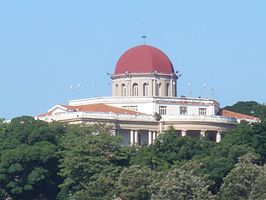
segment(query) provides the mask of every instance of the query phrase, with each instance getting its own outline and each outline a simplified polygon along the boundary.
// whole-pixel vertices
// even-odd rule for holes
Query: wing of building
[[[73,123],[86,123],[105,122],[111,125],[114,134],[122,135],[122,145],[150,145],[159,135],[172,126],[176,129],[177,134],[183,136],[188,135],[194,137],[206,137],[211,140],[218,142],[221,140],[221,133],[235,127],[240,120],[245,118],[255,122],[259,119],[251,116],[245,116],[225,110],[221,110],[218,102],[212,99],[185,97],[177,97],[177,83],[178,77],[170,60],[160,49],[147,45],[141,45],[129,49],[119,58],[112,76],[112,96],[104,97],[98,97],[83,99],[71,100],[68,105],[56,105],[47,112],[35,118],[49,122],[54,121],[59,121]]]

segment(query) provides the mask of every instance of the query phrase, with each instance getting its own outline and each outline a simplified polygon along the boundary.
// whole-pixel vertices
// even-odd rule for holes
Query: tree
[[[253,164],[255,156],[252,154],[246,154],[246,155],[240,158],[240,162],[236,164],[235,168],[233,168],[225,178],[220,190],[219,197],[221,200],[225,200],[229,199],[234,200],[244,199],[248,199],[249,196],[252,189],[252,185],[255,183],[256,179],[259,175],[261,173],[261,169],[258,165],[254,164]]]
[[[245,101],[240,101],[231,106],[226,106],[224,109],[232,111],[237,112],[244,114],[251,115],[261,118],[265,118],[266,116],[266,106],[264,104],[260,104],[257,102],[253,101],[249,101],[243,102]]]
[[[144,149],[138,151],[135,156],[132,156],[131,163],[136,165],[138,164],[145,165],[153,169],[162,170],[166,170],[170,169],[172,165],[185,162],[192,159],[196,155],[200,154],[207,153],[208,149],[217,144],[203,139],[188,137],[182,137],[177,134],[175,128],[171,128],[159,136],[155,143]]]
[[[90,195],[90,199],[101,199],[108,195],[113,191],[107,188],[113,187],[113,183],[121,171],[123,166],[127,166],[129,158],[126,149],[119,144],[120,139],[111,135],[107,130],[109,128],[102,125],[99,125],[91,126],[84,126],[80,125],[76,126],[72,125],[68,131],[62,143],[62,147],[63,149],[61,153],[62,158],[60,164],[60,175],[64,178],[64,182],[60,185],[61,191],[59,195],[60,199],[82,198],[87,195]],[[96,193],[94,190],[99,183],[104,183],[103,188]]]
[[[27,199],[54,199],[58,191],[58,185],[62,179],[57,175],[58,171],[58,167],[57,144],[56,133],[51,131],[48,124],[44,122],[35,120],[31,117],[24,116],[22,117],[14,118],[10,124],[5,124],[4,130],[0,131],[0,150],[1,154],[0,163],[0,197],[3,199],[9,197],[20,200]]]
[[[256,179],[254,185],[253,183],[252,188],[249,196],[249,200],[255,200],[253,199],[260,200],[265,200],[266,198],[266,166],[263,166],[260,173]]]
[[[133,166],[124,169],[121,173],[118,179],[117,188],[116,187],[118,197],[124,200],[143,200],[150,199],[151,194],[150,193],[148,188],[150,185],[152,181],[153,177],[153,173],[150,169],[146,167],[142,167],[137,165],[133,165]]]
[[[204,179],[193,174],[192,172],[186,171],[179,169],[173,169],[175,170],[171,171],[164,177],[159,180],[156,179],[152,184],[151,188],[152,194],[152,199],[155,200],[177,200],[175,199],[185,200],[189,199],[191,200],[214,199],[214,197],[208,190],[209,185],[204,181]]]

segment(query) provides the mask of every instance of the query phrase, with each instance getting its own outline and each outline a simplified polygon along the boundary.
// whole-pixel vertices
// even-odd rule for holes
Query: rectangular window
[[[122,108],[123,108],[134,111],[138,111],[138,106],[122,106]]]
[[[185,106],[180,106],[180,115],[187,115],[187,107]]]
[[[199,108],[199,115],[206,115],[207,111],[206,113],[206,108]]]
[[[167,106],[159,106],[159,114],[162,115],[166,115],[167,113]]]

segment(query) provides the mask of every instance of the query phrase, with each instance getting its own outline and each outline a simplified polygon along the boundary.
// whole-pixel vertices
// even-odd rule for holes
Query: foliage
[[[1,126],[2,131],[0,131],[0,150],[1,154],[0,161],[0,197],[3,198],[11,197],[13,199],[22,199],[45,198],[50,199],[55,198],[56,194],[58,191],[58,187],[57,187],[61,180],[57,174],[58,170],[58,158],[56,155],[57,147],[58,149],[57,142],[56,133],[51,131],[48,124],[40,121],[37,121],[30,117],[23,116],[23,117],[14,118],[10,124],[5,124]]]
[[[134,147],[124,147],[120,145],[120,138],[110,134],[110,126],[102,123],[91,125],[82,124],[74,125],[59,123],[46,123],[26,116],[15,118],[9,123],[0,123],[0,199],[23,199],[77,199],[81,200],[132,199],[136,200],[149,199],[238,199],[266,199],[266,172],[265,168],[266,156],[266,121],[256,124],[250,124],[243,122],[234,129],[224,133],[223,140],[219,143],[212,142],[202,138],[182,137],[172,128],[161,134],[153,144],[144,148]]]
[[[260,173],[257,177],[253,185],[252,186],[251,191],[249,196],[249,200],[255,200],[253,199],[260,200],[265,200],[266,198],[266,166],[263,166],[260,171]]]
[[[200,140],[196,138],[188,137],[181,137],[177,135],[175,130],[172,128],[160,135],[159,139],[157,139],[155,143],[144,149],[139,150],[136,155],[131,158],[131,164],[136,164],[145,165],[153,169],[162,170],[166,170],[170,169],[172,165],[182,164],[184,162],[191,159],[194,155],[204,153],[207,149],[216,144],[206,140]]]
[[[152,181],[153,177],[153,171],[146,167],[141,167],[137,165],[133,165],[133,166],[124,169],[121,173],[118,179],[118,185],[116,189],[117,191],[117,196],[122,199],[125,200],[136,200],[134,199],[143,200],[150,199],[150,193],[148,189],[148,188]]]
[[[235,104],[231,106],[226,106],[224,109],[232,111],[237,112],[244,114],[251,115],[261,118],[266,118],[266,105],[264,104],[260,104],[257,102],[253,101],[249,101],[243,102],[245,101],[240,101]]]
[[[261,160],[264,164],[266,161],[266,120],[262,120],[262,122],[257,124],[249,125],[248,124],[244,122],[240,124],[237,128],[232,130],[227,133],[222,141],[223,146],[228,146],[232,148],[234,147],[232,146],[238,145],[239,151],[235,151],[238,155],[241,151],[245,152],[245,149],[249,151],[253,151],[258,154],[261,158]]]
[[[253,158],[252,154],[248,154],[243,160],[236,164],[236,165],[224,179],[224,182],[222,186],[220,191],[219,198],[222,200],[230,199],[234,200],[243,199],[248,199],[250,193],[252,189],[252,187],[260,173],[261,173],[261,169],[259,166],[252,163]]]
[[[204,182],[203,178],[196,176],[192,173],[188,171],[184,171],[179,169],[173,169],[175,170],[169,172],[166,176],[162,178],[158,181],[154,181],[151,187],[152,193],[152,199],[155,200],[165,200],[165,199],[169,200],[184,199],[184,200],[188,199],[195,200],[210,199],[214,199],[214,197],[208,190],[208,185]]]
[[[78,129],[72,128],[63,139],[62,145],[63,149],[61,153],[62,157],[60,167],[60,175],[64,177],[64,181],[61,185],[61,193],[59,194],[60,198],[64,199],[72,197],[80,197],[90,195],[90,199],[101,199],[110,192],[109,188],[112,188],[113,183],[120,172],[123,166],[127,165],[128,161],[128,155],[124,148],[119,145],[119,138],[112,136],[107,132],[104,132],[109,128],[103,127],[100,129],[95,129],[95,126],[86,128],[87,127],[81,127]],[[104,188],[100,188],[99,193],[95,193],[94,188],[104,182]],[[98,130],[98,132],[94,131]]]
[[[159,113],[155,112],[154,115],[154,117],[156,121],[160,121],[162,118],[162,117]]]

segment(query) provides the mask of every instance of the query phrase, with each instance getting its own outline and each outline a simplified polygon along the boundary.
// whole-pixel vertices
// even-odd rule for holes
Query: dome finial
[[[140,37],[144,40],[143,41],[144,46],[146,44],[146,40],[147,36],[145,35],[144,35]]]
[[[145,46],[146,42],[146,37],[147,39],[146,32],[146,23],[144,20],[142,24],[143,24],[143,35],[140,37],[143,39],[143,43]]]

